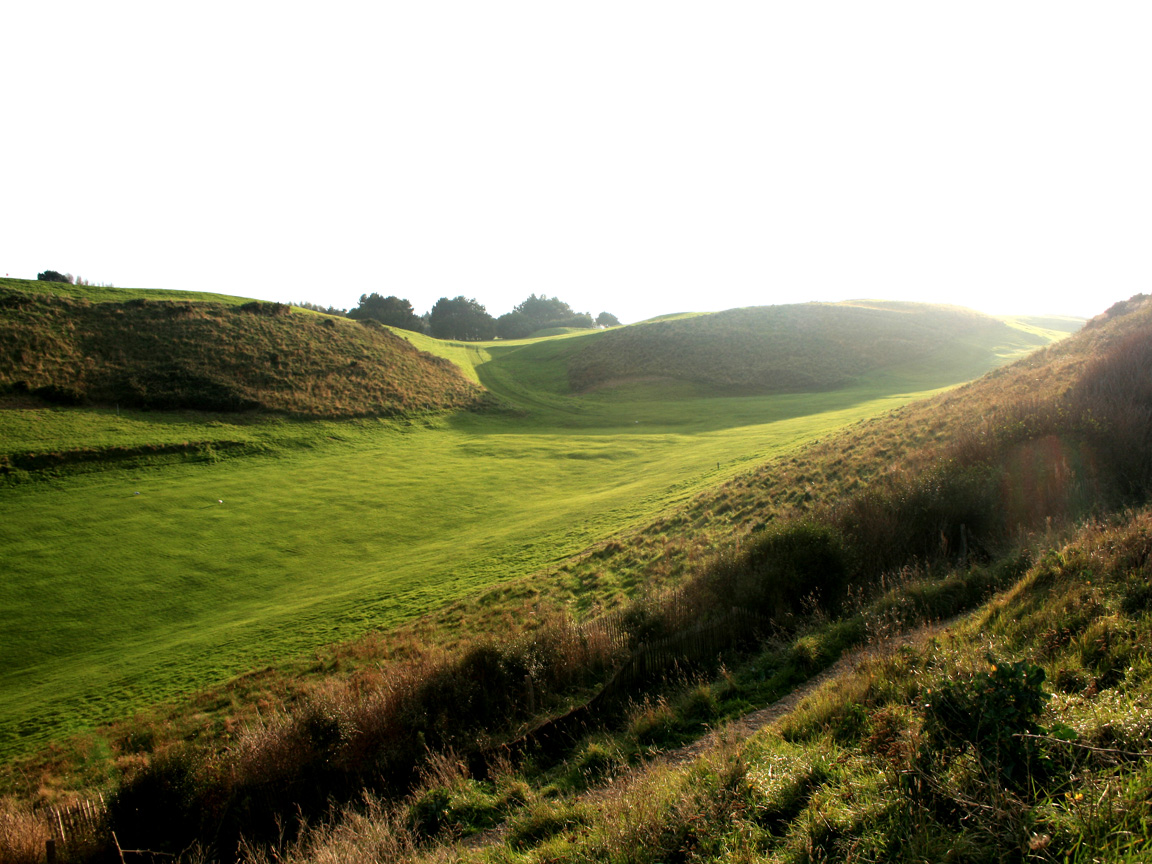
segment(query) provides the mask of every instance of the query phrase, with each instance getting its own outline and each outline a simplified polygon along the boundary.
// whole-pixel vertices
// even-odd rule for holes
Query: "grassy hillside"
[[[0,289],[22,293],[61,297],[76,300],[86,300],[93,303],[111,302],[122,303],[132,300],[217,303],[225,305],[240,305],[254,301],[248,298],[209,292],[198,292],[156,289],[138,289],[113,287],[73,285],[66,283],[10,278],[0,278]]]
[[[711,486],[848,423],[880,413],[955,380],[955,370],[910,368],[864,377],[854,386],[826,393],[704,398],[691,386],[620,388],[582,396],[567,389],[567,361],[580,346],[607,332],[504,343],[443,343],[413,334],[411,340],[450,358],[504,401],[506,411],[394,420],[321,421],[260,414],[49,406],[27,396],[9,396],[0,423],[8,484],[0,501],[0,540],[8,555],[0,611],[9,640],[0,649],[0,746],[10,754],[281,658],[402,621],[544,568],[604,538],[645,524]],[[81,382],[90,371],[116,368],[115,343],[140,358],[131,368],[174,362],[196,370],[208,338],[235,338],[205,370],[241,393],[256,373],[297,397],[299,377],[276,377],[252,350],[275,341],[289,371],[323,361],[348,369],[347,350],[387,368],[386,383],[404,358],[426,361],[409,348],[395,360],[386,332],[317,315],[275,315],[208,304],[54,300],[17,294],[7,350],[23,350],[25,376],[37,362]],[[638,588],[645,563],[639,559],[585,583],[577,601],[583,609],[616,602]],[[106,351],[103,367],[82,359]],[[87,338],[102,340],[91,350],[76,347]],[[50,476],[53,483],[11,483]],[[334,411],[325,399],[315,411]],[[343,380],[364,383],[350,371]]]
[[[34,448],[43,460],[89,439],[104,458],[115,445],[147,450],[157,440],[190,445],[189,461],[168,464],[157,452],[82,475],[70,470],[51,482],[7,486],[0,497],[0,545],[7,551],[0,591],[0,620],[10,637],[0,647],[0,744],[10,753],[267,663],[376,628],[390,628],[412,616],[538,570],[629,526],[649,522],[668,507],[757,463],[843,425],[902,404],[910,397],[845,392],[805,402],[801,397],[717,400],[702,421],[700,404],[687,401],[659,406],[665,422],[636,423],[634,405],[599,412],[603,428],[566,427],[566,413],[553,422],[505,415],[465,415],[427,425],[369,420],[321,423],[165,412],[138,413],[51,408],[0,411],[4,441],[17,440],[12,460]],[[628,570],[603,579],[588,600],[635,588]]]
[[[0,391],[16,396],[31,395],[60,404],[91,404],[157,410],[188,409],[212,411],[265,410],[312,417],[388,416],[449,410],[477,405],[481,392],[446,361],[421,352],[386,329],[323,316],[292,314],[289,306],[254,302],[237,305],[205,302],[134,299],[121,302],[91,302],[86,298],[28,294],[0,288]]]
[[[376,792],[270,851],[254,844],[240,859],[248,864],[323,862],[569,862],[756,861],[803,864],[822,861],[913,862],[1133,862],[1149,860],[1152,813],[1152,657],[1148,649],[1152,623],[1142,562],[1148,558],[1152,516],[1146,510],[1110,523],[1091,525],[1019,569],[1003,591],[950,625],[915,629],[933,616],[908,601],[940,594],[940,580],[908,580],[839,622],[810,624],[715,677],[681,679],[634,705],[616,724],[577,741],[565,761],[546,767],[504,765],[482,777],[452,755],[435,759],[408,794],[398,798]],[[821,685],[769,715],[766,726],[746,738],[724,719],[771,693],[764,682],[787,668],[801,680],[854,640],[865,648]],[[710,727],[720,728],[694,747],[677,749]],[[913,629],[909,637],[889,639],[902,625]],[[953,575],[950,588],[979,580]]]
[[[720,393],[811,392],[843,387],[877,370],[914,364],[968,372],[970,378],[996,365],[993,356],[1046,345],[1050,338],[965,309],[921,304],[856,301],[847,303],[754,307],[701,316],[657,321],[640,326],[616,329],[587,344],[568,360],[568,378],[573,390],[582,391],[645,379],[668,379],[696,384]]]
[[[965,381],[1062,337],[1083,324],[1076,319],[1012,320],[1010,324],[962,309],[921,304],[806,304],[797,306],[761,307],[711,314],[673,315],[610,331],[578,332],[559,338],[482,343],[451,343],[397,331],[421,348],[451,359],[490,391],[510,403],[571,427],[604,427],[625,416],[633,424],[692,422],[695,429],[720,428],[731,421],[727,412],[684,410],[702,398],[734,398],[785,391],[769,381],[756,379],[768,365],[817,368],[823,362],[849,372],[796,379],[798,402],[806,405],[823,393],[839,390],[864,398],[903,391],[922,393]],[[581,389],[589,364],[599,364],[595,385]],[[801,346],[796,361],[787,354]],[[817,353],[822,360],[808,362]]]
[[[241,834],[251,841],[245,860],[638,860],[920,861],[1137,860],[1146,852],[1152,727],[1149,723],[1149,515],[1139,510],[1152,490],[1152,300],[1134,297],[1060,344],[968,386],[854,428],[737,478],[724,494],[754,495],[757,477],[770,495],[803,482],[804,497],[740,513],[733,542],[689,562],[675,591],[656,581],[637,602],[603,620],[580,626],[538,604],[520,627],[506,614],[501,638],[480,638],[451,653],[360,654],[364,665],[332,675],[279,713],[262,713],[258,722],[160,748],[153,737],[117,743],[123,779],[108,812],[119,837],[148,848],[178,852],[199,838],[227,857]],[[861,662],[839,690],[821,691],[772,734],[739,749],[720,747],[684,771],[643,765],[725,719],[771,701],[827,666],[845,649],[976,608],[975,624]],[[334,800],[347,802],[343,814],[276,847],[278,833],[298,815],[328,813]],[[606,571],[621,566],[631,541],[601,545],[592,555]],[[669,517],[663,528],[689,534],[693,507],[722,493],[706,493]],[[453,843],[506,820],[506,831],[473,848]],[[837,485],[855,466],[869,469],[854,490]],[[731,511],[716,508],[707,516],[717,528]]]

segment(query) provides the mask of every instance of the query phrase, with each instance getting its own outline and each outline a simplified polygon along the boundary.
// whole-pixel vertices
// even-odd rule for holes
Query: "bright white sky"
[[[861,297],[950,302],[996,313],[1093,314],[1152,285],[1152,8],[1149,2],[859,2],[703,2],[406,0],[402,2],[38,2],[8,3],[0,17],[0,272],[28,279],[49,268],[120,286],[200,290],[349,307],[371,290],[406,297],[423,313],[441,296],[473,296],[499,316],[533,292],[559,296],[579,311],[611,311],[627,322],[669,312]]]

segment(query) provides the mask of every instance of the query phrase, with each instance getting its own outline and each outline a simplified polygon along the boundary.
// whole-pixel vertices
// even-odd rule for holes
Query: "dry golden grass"
[[[25,398],[28,393],[54,401],[165,409],[240,410],[256,408],[307,417],[390,416],[473,407],[482,400],[481,388],[464,378],[451,363],[418,350],[382,326],[311,314],[291,314],[288,306],[256,303],[237,306],[200,302],[132,300],[121,303],[92,303],[68,298],[26,294],[0,289],[0,390]]]
[[[6,864],[40,864],[44,859],[46,842],[54,837],[47,822],[44,818],[33,813],[27,805],[4,797],[0,802],[0,860]]]

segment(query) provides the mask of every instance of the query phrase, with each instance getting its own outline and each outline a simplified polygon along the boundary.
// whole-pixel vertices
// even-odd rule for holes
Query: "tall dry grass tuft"
[[[304,827],[295,839],[268,847],[244,843],[240,851],[239,864],[353,864],[367,862],[394,862],[400,864],[419,858],[424,861],[449,860],[434,854],[421,854],[420,838],[410,830],[404,809],[367,793],[358,805],[345,807],[322,823]]]
[[[40,864],[44,859],[47,841],[55,837],[47,821],[24,804],[3,797],[0,801],[0,860],[6,864]]]

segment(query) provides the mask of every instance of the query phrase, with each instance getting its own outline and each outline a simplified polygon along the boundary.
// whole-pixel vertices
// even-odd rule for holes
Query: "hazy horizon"
[[[1090,316],[1152,285],[1147,239],[1152,228],[1152,118],[1140,110],[1152,63],[1144,44],[1152,8],[1133,2],[1090,7],[980,2],[952,8],[906,2],[709,6],[594,2],[570,8],[511,1],[477,5],[450,1],[440,4],[338,4],[317,12],[262,3],[161,7],[140,2],[25,4],[5,16],[6,160],[0,272],[27,279],[48,268],[119,286],[208,291],[350,308],[362,293],[404,296],[422,313],[443,296],[474,297],[498,317],[532,293],[561,297],[579,311],[610,311],[626,322],[687,310],[861,298],[949,303],[991,313]]]

